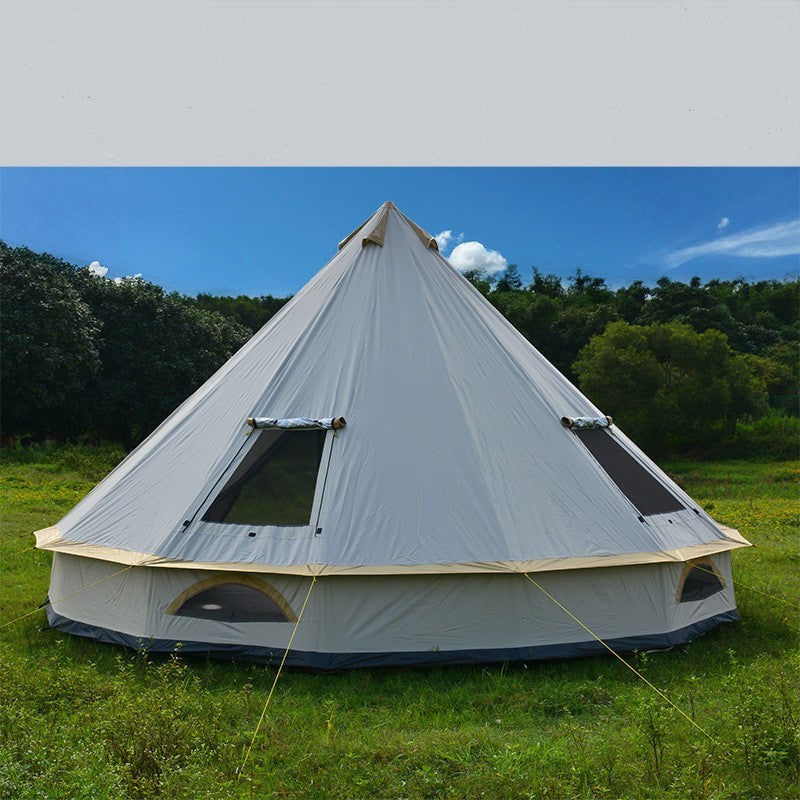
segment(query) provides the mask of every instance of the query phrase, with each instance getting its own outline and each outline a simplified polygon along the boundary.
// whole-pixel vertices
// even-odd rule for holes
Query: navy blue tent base
[[[505,648],[446,651],[433,650],[402,652],[321,653],[291,650],[286,661],[287,666],[304,667],[322,671],[384,666],[432,665],[437,664],[450,665],[589,657],[609,653],[598,641],[590,640],[574,643]],[[278,648],[141,638],[120,632],[71,620],[56,613],[51,607],[47,605],[47,616],[50,626],[67,633],[150,653],[179,653],[193,655],[206,655],[217,660],[244,660],[277,665],[283,656],[283,650]],[[740,617],[737,610],[730,610],[672,632],[610,639],[606,643],[617,652],[641,651],[667,649],[683,644],[723,623],[739,621]]]

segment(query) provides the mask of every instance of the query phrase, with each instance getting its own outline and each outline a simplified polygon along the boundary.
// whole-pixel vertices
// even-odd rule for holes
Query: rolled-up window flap
[[[608,428],[613,424],[613,419],[611,416],[591,417],[574,417],[563,416],[560,421],[564,427],[575,429]]]
[[[286,419],[268,418],[247,418],[246,423],[253,428],[307,429],[333,429],[337,430],[346,427],[346,423],[345,417],[339,417],[315,419],[309,418],[290,418]]]

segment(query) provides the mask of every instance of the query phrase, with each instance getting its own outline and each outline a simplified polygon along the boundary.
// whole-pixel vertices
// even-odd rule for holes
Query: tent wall
[[[323,668],[428,661],[490,661],[508,658],[558,657],[599,652],[589,636],[520,573],[425,576],[333,577],[318,579],[297,633],[290,662]],[[52,623],[71,632],[145,648],[170,651],[179,641],[181,650],[262,657],[281,653],[291,634],[293,623],[229,623],[173,616],[164,612],[180,593],[215,574],[207,571],[134,568],[53,605]],[[724,621],[737,619],[728,553],[712,557],[726,585],[723,590],[701,601],[678,603],[676,596],[684,564],[678,563],[539,573],[534,578],[598,635],[624,649],[672,646]],[[117,565],[56,553],[53,568],[52,596],[73,592],[116,571]],[[309,578],[262,574],[298,613],[308,589]]]
[[[124,566],[116,563],[63,554],[53,554],[49,595],[53,610],[72,619],[95,622],[103,626],[134,636],[145,636],[147,620],[150,605],[151,585],[154,571],[133,568],[126,570]]]

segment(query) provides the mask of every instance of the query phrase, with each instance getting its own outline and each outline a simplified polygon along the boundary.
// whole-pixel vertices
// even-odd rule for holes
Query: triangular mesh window
[[[287,431],[267,429],[259,432],[258,438],[202,517],[204,521],[251,525],[297,526],[309,524],[326,431],[322,430],[293,430]]]
[[[575,431],[579,438],[617,486],[633,505],[645,516],[678,511],[685,508],[670,491],[665,487],[631,455],[605,430],[598,428],[589,428]]]
[[[691,566],[684,579],[680,595],[679,602],[685,602],[703,600],[723,590],[723,586],[719,578],[707,564],[699,566]]]

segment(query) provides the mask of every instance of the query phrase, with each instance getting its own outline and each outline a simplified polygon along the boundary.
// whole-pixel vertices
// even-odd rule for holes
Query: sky
[[[477,268],[495,272],[516,263],[525,282],[530,280],[532,267],[567,278],[578,268],[617,287],[637,280],[652,283],[662,275],[677,280],[745,277],[749,280],[795,277],[800,273],[800,169],[793,168],[185,168],[5,168],[0,171],[0,238],[9,245],[53,254],[79,266],[89,266],[110,279],[134,275],[183,294],[286,295],[295,293],[337,253],[337,244],[388,200],[439,240],[441,252],[459,269]]]

